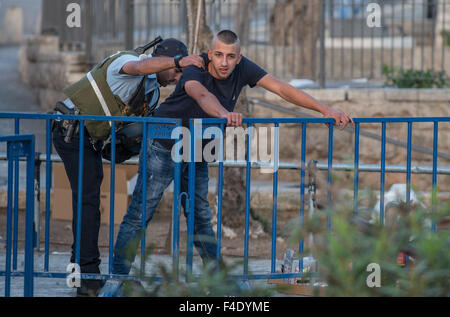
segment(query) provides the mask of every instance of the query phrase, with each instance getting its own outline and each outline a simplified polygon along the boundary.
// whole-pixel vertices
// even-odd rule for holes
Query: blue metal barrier
[[[258,279],[302,277],[304,242],[299,242],[299,273],[276,273],[276,256],[278,180],[278,167],[281,166],[278,159],[279,143],[279,127],[284,124],[298,124],[301,128],[301,145],[299,156],[300,205],[299,209],[300,225],[304,225],[305,183],[307,126],[328,124],[328,161],[324,168],[327,172],[327,200],[331,203],[333,198],[330,189],[333,181],[332,172],[341,166],[333,163],[333,119],[315,118],[271,118],[269,119],[244,119],[244,124],[248,127],[245,161],[243,165],[246,174],[244,253],[244,262],[243,275],[233,276],[238,279]],[[86,121],[110,121],[113,132],[118,122],[139,122],[143,124],[144,134],[151,138],[174,138],[181,141],[181,135],[173,135],[173,131],[181,126],[181,121],[177,119],[122,117],[86,116],[68,116],[44,114],[0,113],[0,119],[15,119],[15,133],[19,134],[20,120],[46,120],[46,182],[44,264],[43,271],[33,271],[33,245],[35,241],[33,225],[34,219],[33,196],[33,183],[32,179],[35,155],[34,148],[34,138],[27,136],[0,136],[0,142],[30,142],[27,148],[31,152],[10,151],[8,145],[8,202],[7,225],[7,263],[5,272],[0,272],[5,278],[5,296],[10,296],[10,280],[12,276],[24,276],[25,280],[24,296],[33,296],[33,277],[58,278],[67,278],[68,273],[50,272],[49,268],[50,232],[50,192],[52,176],[52,159],[51,120],[78,120],[80,124],[80,144],[84,143],[84,127]],[[251,171],[257,164],[252,159],[252,128],[259,124],[274,125],[274,142],[275,159],[272,166],[273,170],[272,234],[271,263],[266,274],[251,274],[249,270],[249,231],[250,209]],[[181,161],[179,157],[181,142],[176,142],[175,154],[177,155],[174,172],[172,249],[172,259],[174,268],[178,273],[179,263],[180,226],[179,221],[182,197],[186,197],[187,231],[186,263],[188,276],[192,274],[193,261],[194,223],[195,200],[188,197],[195,197],[195,179],[196,143],[204,139],[219,139],[218,166],[218,185],[217,258],[221,258],[222,222],[222,200],[224,159],[224,139],[226,119],[202,119],[200,133],[191,132],[188,147],[190,152],[188,193],[180,193]],[[359,162],[360,124],[381,124],[381,149],[380,166],[376,169],[380,174],[380,220],[384,222],[384,194],[386,166],[386,124],[391,123],[407,123],[407,160],[406,165],[407,205],[410,201],[411,173],[412,128],[414,123],[424,122],[433,123],[432,196],[432,212],[435,212],[437,201],[437,182],[438,132],[439,122],[450,122],[450,117],[430,117],[426,118],[355,118],[354,163],[350,170],[354,172],[354,213],[358,212],[358,197],[359,173],[366,167]],[[23,273],[17,271],[18,193],[18,162],[23,157],[27,157],[27,199],[25,251],[25,268]],[[138,280],[140,276],[125,276],[112,274],[112,263],[114,226],[115,158],[115,145],[112,150],[110,198],[109,257],[108,274],[80,274],[81,278],[94,279],[109,279],[114,278]],[[78,213],[76,245],[76,262],[80,259],[81,198],[83,161],[83,149],[81,145],[79,154]],[[140,253],[141,257],[140,270],[145,273],[145,250],[146,238],[144,234],[141,241]],[[143,216],[142,228],[145,229],[146,209],[146,182],[143,182]],[[203,134],[204,130],[209,127],[217,127],[216,133]],[[143,138],[143,157],[146,157],[147,145],[147,138]],[[195,131],[196,120],[190,120],[190,131]],[[144,159],[143,166],[144,179],[148,162]],[[327,217],[327,228],[331,226],[330,217]],[[114,145],[115,131],[111,137]],[[433,231],[437,226],[433,221]],[[11,270],[11,251],[13,265]],[[13,187],[15,195],[13,203]]]
[[[18,228],[18,170],[19,158],[26,158],[26,178],[27,176],[26,189],[25,246],[25,265],[23,274],[24,278],[24,296],[27,297],[33,296],[33,247],[35,239],[34,232],[34,162],[35,144],[34,135],[26,135],[0,136],[0,142],[7,142],[8,170],[8,188],[6,244],[6,260],[5,271],[0,274],[5,276],[5,297],[10,297],[10,292],[12,272],[11,267],[11,251],[13,252],[14,256],[13,270],[17,270],[17,250]],[[14,235],[14,249],[11,250],[12,239],[12,235]],[[14,207],[14,229],[12,224],[13,211]],[[13,167],[14,169],[14,182],[13,179]],[[15,198],[13,204],[13,193]]]
[[[318,124],[329,124],[328,143],[328,162],[327,166],[328,178],[327,198],[329,203],[333,202],[331,193],[333,162],[333,119],[301,118],[285,118],[281,119],[244,119],[243,122],[249,130],[246,134],[247,140],[246,160],[245,164],[246,172],[244,255],[244,263],[243,274],[235,277],[239,279],[256,279],[279,278],[301,277],[303,269],[303,253],[304,249],[303,240],[299,244],[298,248],[299,254],[299,273],[275,273],[276,257],[276,235],[278,178],[277,168],[278,164],[279,137],[278,130],[280,124],[292,123],[301,125],[300,174],[300,225],[304,226],[305,182],[305,175],[306,135],[307,125]],[[251,151],[252,127],[256,124],[273,124],[275,128],[275,167],[273,176],[272,240],[270,274],[249,274],[248,262],[249,258],[249,221],[251,174],[252,163],[251,158]],[[381,124],[381,131],[380,184],[380,221],[384,224],[384,197],[386,166],[386,123],[407,123],[407,160],[406,173],[407,193],[406,200],[408,207],[410,203],[412,130],[413,123],[425,122],[433,123],[433,152],[432,183],[432,216],[435,212],[437,200],[437,167],[438,145],[438,122],[450,122],[450,117],[424,117],[420,118],[355,118],[354,165],[354,214],[358,209],[358,190],[360,167],[359,158],[360,124]],[[222,132],[227,120],[223,119],[192,119],[190,123],[191,136],[191,148],[195,149],[196,139],[205,139],[202,131],[208,127],[213,126],[219,127]],[[218,161],[214,164],[219,167],[218,192],[218,208],[217,239],[218,245],[217,256],[220,257],[223,177],[223,143],[223,132],[221,137]],[[193,229],[193,217],[194,207],[192,203],[190,207],[188,226],[188,240],[192,241]],[[187,250],[187,265],[192,267],[192,243],[187,245],[191,250]],[[190,175],[189,182],[189,195],[194,194],[195,178]],[[194,176],[195,170],[194,156],[191,151],[191,158],[190,167]],[[331,225],[330,216],[327,216],[327,228],[330,229]],[[201,126],[203,130],[191,133],[197,127]],[[433,220],[432,230],[436,230],[436,224]],[[193,272],[191,267],[187,272]]]
[[[46,120],[46,183],[44,265],[42,272],[34,271],[33,264],[33,245],[36,241],[34,226],[34,163],[35,157],[34,136],[0,136],[0,142],[8,142],[8,197],[6,270],[0,274],[5,276],[5,297],[10,296],[10,280],[12,276],[25,276],[25,296],[33,296],[33,277],[56,278],[67,278],[68,273],[54,272],[49,272],[50,228],[50,200],[52,173],[52,141],[51,120],[72,120],[79,121],[80,127],[79,144],[84,144],[85,137],[84,128],[86,121],[111,121],[112,141],[111,184],[110,219],[114,220],[115,166],[115,127],[117,122],[138,122],[143,124],[143,134],[150,138],[168,139],[172,138],[172,131],[181,126],[181,120],[177,119],[130,117],[115,117],[72,115],[39,114],[23,113],[0,113],[0,119],[15,119],[15,133],[19,134],[19,126],[20,120]],[[19,159],[25,155],[27,159],[27,195],[25,239],[26,246],[25,255],[25,268],[23,273],[17,271],[17,244],[18,222],[18,198],[19,188],[18,183]],[[84,154],[83,146],[80,146],[79,156],[78,197],[77,223],[75,245],[75,262],[79,265],[80,257],[82,191]],[[137,280],[139,276],[126,276],[112,274],[112,260],[114,232],[114,221],[110,221],[109,228],[109,257],[108,274],[79,274],[79,278],[92,279],[108,279],[115,278]],[[181,163],[175,163],[174,176],[175,185],[173,197],[174,201],[173,208],[174,222],[178,219],[180,191]],[[145,250],[146,238],[144,234],[141,241],[141,272],[145,270]],[[143,182],[143,218],[142,229],[146,228],[145,220],[146,208],[146,182]],[[20,145],[28,139],[32,138],[32,145],[26,145],[27,153],[21,152],[25,146]],[[147,144],[147,138],[143,137],[143,154],[146,158]],[[174,244],[179,245],[179,236],[174,230],[173,235]],[[178,261],[179,257],[179,249],[174,252],[173,262]],[[14,184],[14,206],[12,203],[12,188]],[[14,229],[12,225],[12,211],[14,207]],[[145,166],[147,162],[144,160],[143,165],[144,179],[146,170]],[[13,267],[11,271],[11,252],[12,250]],[[15,162],[14,183],[12,171]],[[12,242],[14,242],[14,247],[11,251]],[[174,225],[179,228],[178,222]],[[18,148],[15,144],[22,146]]]

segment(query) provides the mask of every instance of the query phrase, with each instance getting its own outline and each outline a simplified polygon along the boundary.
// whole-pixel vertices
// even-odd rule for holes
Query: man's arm
[[[152,57],[137,61],[131,61],[126,63],[123,67],[121,71],[126,74],[136,76],[141,76],[148,75],[160,72],[169,69],[176,67],[173,57],[157,56],[159,57]],[[180,66],[183,68],[192,65],[196,66],[200,68],[204,68],[205,67],[203,58],[197,55],[191,55],[185,57],[180,60]]]
[[[342,123],[341,130],[345,128],[349,122],[353,123],[352,118],[347,114],[343,112],[335,110],[328,106],[319,102],[311,96],[295,88],[289,84],[280,81],[272,76],[268,74],[258,81],[257,85],[262,87],[278,95],[285,100],[296,105],[320,112],[326,118],[335,118],[335,125],[338,126]]]
[[[220,118],[227,118],[227,125],[236,127],[242,125],[242,114],[240,113],[230,112],[223,107],[220,103],[218,99],[211,93],[199,82],[195,80],[190,80],[185,83],[185,90],[188,95],[195,100],[202,109],[204,111],[209,115],[213,117]]]

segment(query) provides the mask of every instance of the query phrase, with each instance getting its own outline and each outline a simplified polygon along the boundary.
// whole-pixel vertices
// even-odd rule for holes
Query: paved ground
[[[75,296],[75,290],[68,287],[66,283],[65,279],[41,278],[35,278],[34,296],[39,297],[71,297]],[[172,258],[168,255],[151,255],[146,265],[146,273],[150,276],[154,273],[159,273],[157,269],[161,264],[170,269]],[[50,271],[55,273],[60,272],[64,273],[69,260],[69,253],[53,253],[50,257]],[[249,269],[252,274],[266,274],[270,272],[270,260],[261,260],[249,259]],[[19,297],[23,296],[23,277],[13,277],[11,281],[11,297]],[[35,270],[38,272],[43,272],[44,257],[42,253],[35,252]],[[267,280],[252,280],[250,283],[252,287],[274,287],[271,285],[267,284]],[[194,274],[200,274],[201,270],[201,262],[199,257],[194,257],[194,261],[193,270]],[[101,269],[102,273],[108,273],[108,258],[103,255]],[[3,249],[0,252],[0,271],[5,270],[5,253]],[[5,296],[5,278],[0,276],[0,297]],[[19,271],[23,271],[24,253],[19,251],[18,258]],[[242,267],[238,267],[232,274],[240,275],[243,271]],[[185,267],[183,256],[180,260],[180,271],[183,271]],[[230,258],[229,261],[238,261],[241,259],[235,258]],[[137,258],[135,264],[140,262],[139,258]],[[281,294],[274,294],[277,296],[286,296]]]

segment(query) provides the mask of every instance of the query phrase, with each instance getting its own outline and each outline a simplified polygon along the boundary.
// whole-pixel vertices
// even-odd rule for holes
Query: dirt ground
[[[252,197],[252,206],[259,220],[251,220],[249,234],[249,257],[263,259],[271,259],[272,237],[271,233],[272,223],[272,197],[264,197],[256,196]],[[147,229],[147,247],[151,247],[151,252],[158,254],[170,254],[170,239],[171,217],[171,202],[164,198]],[[299,198],[294,195],[286,195],[280,194],[277,212],[277,259],[281,260],[287,248],[297,249],[298,245],[288,245],[287,240],[289,233],[290,223],[295,222],[299,214]],[[70,251],[72,240],[72,225],[71,221],[51,219],[50,224],[50,253],[55,251],[59,252]],[[228,233],[230,228],[223,228],[221,244],[223,256],[242,257],[244,253],[244,223],[239,228],[231,228],[236,237],[230,237]],[[102,254],[108,254],[109,242],[109,225],[102,223],[99,235],[99,246]],[[186,249],[186,222],[184,216],[180,216],[180,251],[183,256]],[[24,210],[19,210],[19,233],[18,238],[19,249],[23,248],[24,240],[25,214]],[[6,238],[6,209],[2,208],[0,212],[0,236],[5,242]],[[45,217],[42,213],[41,220],[40,243],[41,250],[44,250],[45,230]],[[114,243],[119,229],[119,225],[114,225]],[[0,242],[0,248],[4,248],[5,244]]]
[[[272,246],[272,193],[254,193],[251,198],[251,207],[255,216],[250,220],[249,241],[249,257],[257,259],[270,259]],[[278,194],[277,215],[277,221],[276,258],[281,261],[287,248],[298,250],[298,244],[288,241],[293,228],[299,225],[300,199],[299,194],[294,192],[282,193]],[[151,252],[158,254],[170,254],[172,206],[170,195],[165,194],[156,212],[147,229],[147,247],[151,247]],[[51,219],[50,224],[50,252],[70,252],[72,241],[72,226],[71,221],[66,221]],[[230,228],[223,227],[221,245],[222,255],[232,257],[242,257],[244,253],[244,220],[240,226],[232,229],[234,237],[228,234]],[[101,224],[99,236],[99,245],[101,253],[107,256],[109,249],[109,228],[108,224]],[[0,211],[0,248],[5,248],[6,232],[6,211],[3,207]],[[184,216],[180,216],[180,251],[181,255],[185,254],[186,246],[186,222]],[[24,240],[24,222],[25,214],[23,210],[19,210],[19,249],[23,248]],[[40,243],[41,250],[44,249],[45,218],[42,213],[41,220]],[[305,217],[308,217],[308,198],[305,193]],[[442,228],[450,228],[450,217],[446,217],[446,223],[442,224]],[[119,225],[114,225],[114,243],[119,229]],[[214,196],[210,194],[209,199],[213,207]],[[214,229],[216,223],[213,216],[213,223]]]

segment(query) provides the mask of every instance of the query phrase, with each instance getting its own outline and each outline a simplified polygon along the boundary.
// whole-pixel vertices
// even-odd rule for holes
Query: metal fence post
[[[320,88],[324,89],[325,88],[326,80],[326,72],[325,68],[326,66],[326,60],[325,39],[325,11],[326,9],[325,4],[325,0],[320,0],[320,54],[320,79],[319,77],[320,84]]]

